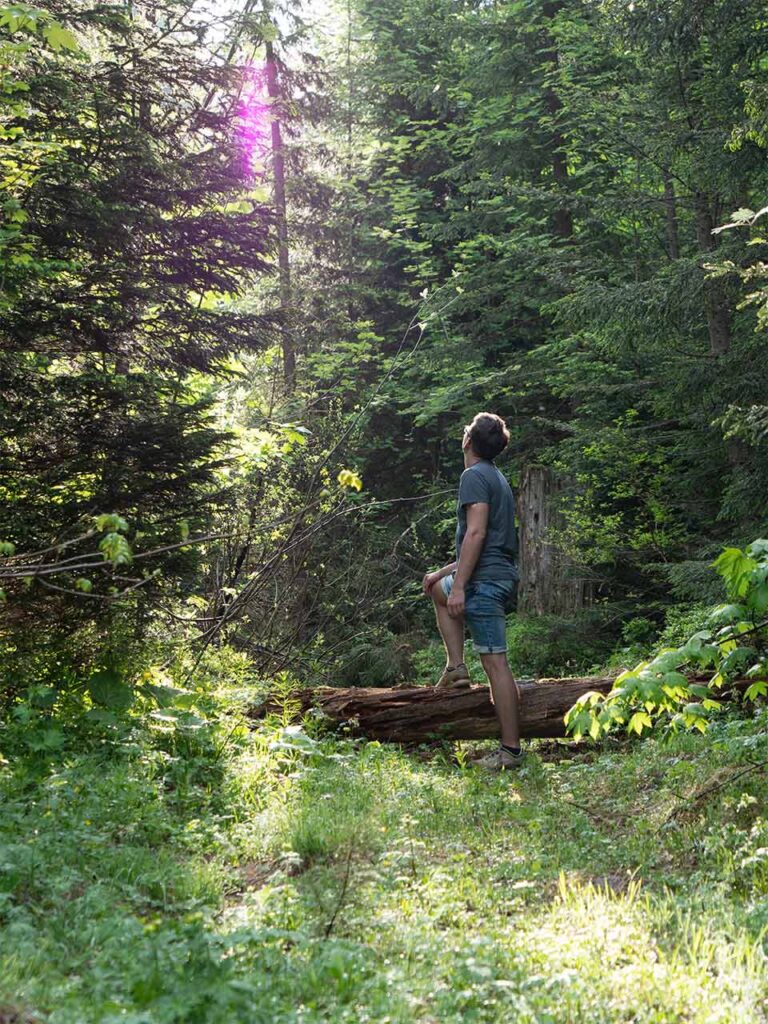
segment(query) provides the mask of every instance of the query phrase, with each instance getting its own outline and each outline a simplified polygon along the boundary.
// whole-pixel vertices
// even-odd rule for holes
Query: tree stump
[[[529,465],[524,469],[517,496],[520,525],[520,563],[519,608],[525,613],[537,615],[548,614],[571,615],[590,603],[592,596],[591,585],[552,539],[564,522],[562,514],[558,507],[559,497],[565,486],[565,480],[548,467]]]

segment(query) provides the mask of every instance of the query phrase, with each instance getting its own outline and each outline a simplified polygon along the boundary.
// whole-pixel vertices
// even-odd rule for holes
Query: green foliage
[[[225,501],[227,468],[237,457],[215,404],[232,355],[267,347],[266,319],[236,304],[268,268],[269,214],[245,180],[235,147],[240,78],[201,44],[218,16],[153,0],[140,0],[126,7],[98,4],[1,6],[0,135],[0,272],[3,281],[0,422],[3,589],[13,610],[13,628],[1,628],[6,674],[21,674],[33,661],[28,638],[66,655],[62,633],[89,634],[80,651],[82,673],[102,665],[124,640],[123,657],[151,638],[159,603],[167,608],[194,587],[205,553],[192,546],[181,551],[177,541],[209,532]]]
[[[765,194],[765,25],[759,0],[714,0],[692,16],[690,3],[638,4],[453,4],[445,0],[353,0],[318,43],[289,11],[257,4],[244,18],[152,0],[127,5],[2,6],[2,263],[0,449],[3,542],[65,562],[92,547],[73,543],[98,509],[116,509],[131,528],[100,526],[94,561],[61,576],[2,577],[14,622],[8,648],[24,648],[33,632],[54,649],[65,624],[85,635],[83,674],[110,662],[118,636],[135,646],[176,629],[231,640],[274,671],[289,667],[316,678],[401,678],[409,664],[393,650],[419,631],[423,613],[412,596],[414,579],[450,551],[451,490],[460,469],[459,426],[481,406],[504,413],[514,430],[505,471],[515,484],[525,463],[544,462],[565,476],[561,528],[550,537],[591,572],[600,605],[660,621],[669,599],[700,600],[701,569],[714,546],[742,543],[763,515],[768,489],[762,386],[768,368],[758,335]],[[243,174],[241,66],[267,41],[278,56],[292,280],[287,298],[271,272],[270,160]],[[583,631],[520,632],[520,672],[567,672],[606,659],[605,631],[585,622]],[[283,385],[281,344],[288,337],[298,359],[295,389]],[[623,641],[632,651],[648,642],[638,634]],[[314,55],[293,59],[305,42]]]
[[[392,686],[407,680],[411,677],[412,667],[411,656],[413,652],[414,640],[403,636],[398,636],[385,629],[372,630],[368,634],[350,641],[337,655],[338,668],[337,673],[338,685],[359,686]]]
[[[648,641],[655,632],[655,624],[650,620],[644,617],[636,617],[625,622],[622,628],[622,640],[628,645],[634,645]]]
[[[556,467],[569,484],[562,497],[563,525],[553,537],[596,580],[601,599],[661,607],[671,596],[688,602],[710,598],[698,590],[711,550],[756,535],[768,497],[768,462],[762,382],[768,371],[753,304],[744,300],[755,283],[739,280],[739,269],[765,263],[760,219],[743,210],[729,231],[712,233],[732,208],[762,209],[768,189],[764,107],[766,29],[759,1],[717,0],[692,15],[690,3],[652,4],[447,3],[422,0],[357,0],[339,14],[336,34],[323,50],[325,103],[301,108],[312,125],[293,147],[292,221],[303,242],[294,252],[296,312],[307,355],[299,364],[299,395],[314,429],[337,416],[350,425],[343,461],[358,468],[370,495],[397,498],[452,486],[461,467],[455,429],[483,406],[505,414],[513,429],[507,470],[514,481],[527,462]],[[365,550],[380,565],[395,544],[402,578],[444,558],[445,532],[403,507],[384,529],[364,530]],[[319,544],[314,559],[325,563],[327,552]]]
[[[76,749],[14,747],[14,756],[1,762],[0,999],[18,1015],[48,1014],[59,1024],[99,1024],[116,1019],[205,1024],[295,1021],[297,1003],[307,1024],[371,1020],[405,1024],[437,1017],[448,1024],[515,1019],[525,1024],[551,1020],[689,1021],[693,1024],[762,1024],[766,969],[761,947],[766,919],[766,774],[758,766],[768,758],[765,717],[716,723],[706,736],[679,735],[664,747],[655,742],[592,753],[544,744],[513,779],[490,779],[473,768],[464,747],[460,767],[442,751],[406,754],[395,747],[318,738],[310,725],[245,727],[234,705],[223,699],[215,722],[196,732],[171,732],[124,719],[66,724]],[[211,657],[203,672],[236,671],[237,656],[225,651]]]
[[[671,605],[664,610],[663,625],[644,617],[628,619],[622,627],[622,640],[605,660],[590,667],[590,673],[603,675],[616,671],[623,671],[641,661],[648,661],[655,649],[677,648],[684,645],[692,634],[705,629],[710,625],[711,605],[697,604],[693,605]]]
[[[23,3],[0,6],[0,28],[12,36],[18,33],[35,35],[39,35],[54,52],[64,49],[74,51],[80,49],[77,40],[73,33],[54,20],[49,12]]]
[[[132,554],[128,543],[123,535],[113,532],[105,535],[99,544],[99,548],[103,555],[105,560],[111,562],[114,567],[129,564],[132,560]]]
[[[661,647],[678,647],[683,646],[691,635],[707,628],[710,624],[711,605],[697,604],[691,606],[674,606],[668,609],[665,615],[665,624],[659,635],[658,642]]]
[[[744,697],[751,702],[768,692],[768,540],[756,540],[745,549],[729,548],[722,552],[712,565],[723,579],[731,602],[710,609],[708,617],[711,628],[697,631],[682,646],[662,647],[654,656],[619,675],[612,690],[604,696],[596,692],[585,693],[566,715],[566,728],[576,739],[588,734],[593,740],[618,729],[640,735],[662,725],[668,733],[683,729],[706,730],[712,714],[722,712],[722,705],[713,697],[737,676],[755,680],[745,690]],[[699,682],[691,678],[708,669],[709,677]]]

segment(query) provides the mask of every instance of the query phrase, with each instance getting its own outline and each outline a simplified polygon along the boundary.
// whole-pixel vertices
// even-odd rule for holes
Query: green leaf
[[[696,696],[701,698],[705,698],[709,696],[710,690],[708,686],[700,684],[691,684],[689,688],[691,693]]]
[[[284,428],[284,438],[287,443],[282,450],[289,452],[294,445],[302,446],[306,445],[307,441],[305,433],[295,428]]]
[[[28,745],[32,750],[41,751],[53,751],[61,749],[64,745],[66,738],[64,732],[60,729],[56,727],[51,727],[39,732],[32,733],[28,741]]]
[[[642,733],[644,728],[652,729],[652,721],[649,714],[643,711],[637,711],[631,716],[627,728],[628,733],[635,731],[639,737]]]
[[[745,692],[745,698],[753,701],[760,696],[765,696],[768,691],[768,682],[764,680],[759,680],[749,686]]]
[[[128,529],[128,524],[124,518],[116,514],[102,514],[95,519],[96,529],[100,532],[126,532]]]
[[[586,706],[591,708],[603,700],[603,695],[598,691],[588,691],[579,697],[576,703],[579,705]]]
[[[56,52],[58,52],[63,49],[74,51],[79,50],[79,45],[77,40],[73,33],[56,22],[50,22],[48,25],[44,26],[41,33],[47,44]]]
[[[687,657],[683,649],[667,649],[662,651],[649,663],[648,668],[656,672],[668,673],[672,670],[676,669],[686,661]]]
[[[148,683],[142,689],[155,699],[160,708],[167,708],[174,707],[186,709],[193,705],[197,695],[191,691],[171,686]]]
[[[566,727],[569,733],[578,741],[588,730],[590,726],[592,717],[589,711],[580,708],[576,705],[566,714]]]
[[[676,671],[666,672],[662,679],[663,683],[675,687],[680,687],[685,689],[689,689],[689,682],[687,677],[681,673]]]
[[[94,703],[103,707],[114,710],[125,710],[133,704],[135,697],[134,690],[123,682],[117,672],[108,669],[96,673],[89,679],[88,686],[89,693]]]
[[[342,469],[339,473],[337,478],[340,485],[346,488],[351,488],[359,492],[363,487],[363,482],[359,475],[353,471],[348,469]]]
[[[688,703],[682,709],[684,714],[693,718],[706,717],[706,713],[702,705],[697,703]],[[715,706],[719,706],[716,703]]]
[[[110,561],[115,567],[131,563],[133,558],[132,551],[125,538],[120,533],[112,532],[106,535],[100,543],[99,548],[103,555],[105,561]]]
[[[712,632],[709,630],[700,630],[694,634],[689,640],[687,645],[701,646],[702,643],[712,638]]]
[[[755,212],[751,209],[743,207],[735,211],[731,216],[732,221],[739,224],[743,224],[750,223],[755,217]]]
[[[28,694],[28,699],[31,706],[42,708],[51,708],[55,703],[58,693],[55,687],[43,685],[29,687]]]
[[[717,571],[725,580],[729,594],[733,598],[740,599],[744,597],[749,587],[749,575],[757,566],[756,561],[740,549],[736,548],[726,548],[713,564]]]
[[[763,615],[768,609],[768,583],[764,582],[751,590],[748,594],[746,599],[749,606],[759,615]]]
[[[731,603],[717,606],[712,610],[708,616],[709,620],[719,625],[734,622],[738,620],[742,620],[747,617],[748,613],[747,609],[744,605]]]

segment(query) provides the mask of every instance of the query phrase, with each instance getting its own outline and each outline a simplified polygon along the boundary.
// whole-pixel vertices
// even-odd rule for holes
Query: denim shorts
[[[518,580],[482,580],[468,583],[465,589],[465,606],[464,617],[472,637],[474,650],[479,654],[505,653],[507,649],[505,623],[506,614],[517,609]],[[446,597],[450,594],[455,576],[451,574],[441,579],[441,586]]]

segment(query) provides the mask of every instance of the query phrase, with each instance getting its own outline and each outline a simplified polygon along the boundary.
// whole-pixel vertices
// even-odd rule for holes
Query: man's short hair
[[[484,459],[493,460],[505,449],[508,444],[510,436],[509,431],[503,419],[495,414],[483,412],[475,416],[468,428],[471,445],[476,454]]]

